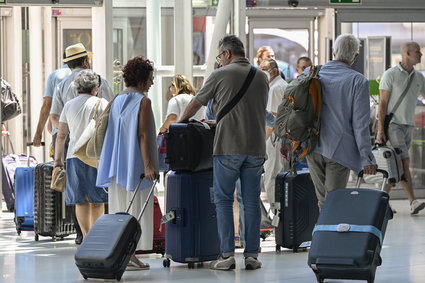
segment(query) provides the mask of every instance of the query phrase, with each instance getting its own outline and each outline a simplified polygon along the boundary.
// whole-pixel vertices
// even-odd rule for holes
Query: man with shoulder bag
[[[211,262],[210,268],[217,270],[228,270],[235,269],[236,263],[234,256],[235,252],[233,209],[235,183],[240,177],[245,219],[245,248],[244,253],[246,269],[256,269],[261,268],[261,263],[257,258],[260,245],[260,228],[261,214],[259,198],[261,190],[260,183],[265,157],[265,117],[268,92],[268,83],[266,75],[252,67],[246,58],[243,44],[237,36],[230,35],[220,39],[217,60],[222,67],[216,70],[209,76],[204,85],[187,107],[180,122],[187,120],[195,114],[202,105],[206,105],[211,98],[217,123],[213,152],[213,183],[220,243],[220,255],[218,259]]]
[[[413,121],[417,99],[420,94],[425,95],[425,78],[419,71],[415,71],[414,65],[420,63],[422,54],[419,46],[415,41],[402,44],[401,49],[402,61],[397,65],[387,70],[383,75],[379,85],[380,95],[380,100],[378,108],[378,127],[376,139],[376,143],[381,144],[385,144],[388,140],[393,148],[400,148],[403,168],[406,181],[401,181],[401,184],[405,191],[410,204],[410,214],[416,214],[421,210],[425,208],[425,203],[417,200],[414,194],[413,190],[411,173],[409,168],[410,160],[408,151],[410,147],[414,125]],[[384,191],[388,192],[391,190],[391,184],[387,184]]]

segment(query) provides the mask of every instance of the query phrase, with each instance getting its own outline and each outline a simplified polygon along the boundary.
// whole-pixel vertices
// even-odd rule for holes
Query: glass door
[[[254,65],[258,65],[257,53],[263,46],[269,46],[273,49],[276,60],[282,72],[287,80],[293,79],[297,76],[296,71],[295,72],[298,58],[305,56],[312,58],[314,48],[313,45],[314,42],[313,37],[314,32],[313,28],[314,18],[298,20],[287,20],[256,18],[249,18],[249,36],[248,41],[249,53],[248,55],[250,60]]]

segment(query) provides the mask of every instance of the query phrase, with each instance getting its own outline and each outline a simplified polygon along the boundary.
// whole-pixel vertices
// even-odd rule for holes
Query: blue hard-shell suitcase
[[[392,212],[389,206],[389,196],[386,192],[377,190],[355,188],[357,189],[338,189],[328,193],[315,228],[313,232],[313,237],[308,259],[308,264],[314,272],[318,282],[322,282],[326,279],[348,279],[365,280],[369,283],[374,283],[376,268],[382,264],[380,253],[388,221],[392,216]]]
[[[167,214],[164,216],[169,219],[166,225],[166,258],[163,263],[164,267],[170,267],[170,260],[181,263],[188,263],[189,268],[193,268],[194,264],[217,259],[220,250],[213,190],[213,175],[212,171],[205,171],[194,173],[180,173],[172,172],[168,174],[166,190],[166,204]],[[174,214],[174,218],[169,216]]]
[[[22,231],[34,231],[34,171],[35,167],[17,167],[15,173],[15,217],[16,229],[19,236]]]

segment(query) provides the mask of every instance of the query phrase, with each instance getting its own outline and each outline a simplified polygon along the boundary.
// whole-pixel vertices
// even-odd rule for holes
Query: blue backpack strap
[[[316,225],[314,229],[313,230],[312,234],[319,231],[340,232],[340,233],[349,232],[359,232],[370,233],[376,236],[379,240],[381,247],[383,243],[383,239],[382,232],[374,226],[370,225],[359,225],[347,224],[341,223],[343,224],[331,225]]]

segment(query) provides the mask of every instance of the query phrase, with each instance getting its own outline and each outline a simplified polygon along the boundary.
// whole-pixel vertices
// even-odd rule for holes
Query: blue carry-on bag
[[[30,142],[31,143],[27,143],[27,162],[26,167],[16,167],[15,176],[15,218],[14,218],[18,235],[20,235],[21,231],[34,231],[34,183],[35,167],[31,166],[29,152],[29,147],[34,143]]]

